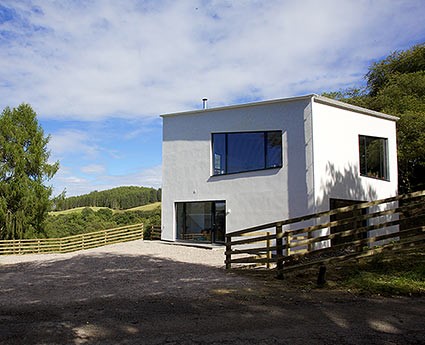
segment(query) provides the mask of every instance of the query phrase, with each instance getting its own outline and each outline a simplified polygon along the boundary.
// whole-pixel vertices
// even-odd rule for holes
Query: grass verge
[[[284,273],[284,280],[276,280],[276,271],[262,268],[235,268],[228,272],[251,277],[260,281],[271,289],[275,295],[277,291],[286,292],[298,291],[307,292],[318,290],[338,291],[364,295],[405,296],[425,296],[425,248],[418,248],[397,252],[386,252],[358,261],[348,261],[337,264],[327,264],[326,282],[324,286],[318,287],[317,282],[319,268],[315,267]]]
[[[422,247],[417,249],[395,253],[385,253],[377,255],[368,260],[363,260],[358,263],[351,263],[341,267],[341,280],[336,285],[342,286],[359,292],[375,294],[390,295],[425,295],[425,253]]]

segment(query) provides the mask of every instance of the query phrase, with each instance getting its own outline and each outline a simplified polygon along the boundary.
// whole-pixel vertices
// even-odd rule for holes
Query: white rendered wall
[[[218,110],[213,109],[189,114],[167,115],[163,118],[163,165],[162,206],[162,240],[175,240],[175,202],[222,200],[226,201],[226,231],[229,232],[312,212],[313,188],[313,175],[305,172],[312,164],[306,161],[312,157],[307,151],[312,148],[305,145],[306,140],[310,141],[311,129],[305,127],[310,125],[311,111],[311,103],[309,99]],[[261,131],[265,130],[282,130],[283,160],[283,168],[216,176],[212,176],[211,145],[211,133],[224,132]]]
[[[398,177],[397,172],[396,131],[396,125],[395,121],[380,118],[314,102],[313,107],[313,137],[314,189],[317,212],[329,210],[329,198],[334,198],[367,201],[391,197],[397,194]],[[388,138],[389,181],[360,176],[359,167],[359,135]]]
[[[398,177],[397,170],[396,125],[395,121],[376,117],[314,102],[312,119],[313,125],[314,197],[316,205],[315,213],[329,210],[329,198],[365,201],[381,199],[397,195]],[[379,137],[388,139],[388,159],[389,181],[360,176],[359,149],[359,135]],[[398,231],[397,227],[383,229],[378,231],[380,234]],[[324,229],[315,235],[329,234],[329,229]],[[370,231],[370,236],[376,235],[377,231]],[[368,224],[373,224],[375,220],[371,219]]]

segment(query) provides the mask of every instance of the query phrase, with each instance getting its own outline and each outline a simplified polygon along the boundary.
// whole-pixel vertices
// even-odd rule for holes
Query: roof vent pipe
[[[203,104],[203,108],[204,110],[207,109],[207,103],[208,99],[207,98],[203,98],[202,100]]]

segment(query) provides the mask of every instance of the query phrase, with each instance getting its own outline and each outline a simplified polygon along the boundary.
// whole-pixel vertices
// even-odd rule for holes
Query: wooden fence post
[[[226,236],[226,269],[231,269],[231,246],[230,241],[231,243],[231,238],[230,236]]]
[[[286,246],[286,255],[288,258],[291,254],[291,250],[290,247],[291,239],[290,232],[288,231],[285,232]]]
[[[283,236],[282,225],[283,224],[280,223],[276,224],[276,250],[277,270],[277,279],[283,279]]]
[[[323,264],[321,264],[320,268],[319,266],[319,271],[318,275],[317,284],[319,287],[323,287],[325,285],[326,281],[326,266]]]
[[[272,255],[270,248],[271,246],[271,242],[270,238],[267,238],[266,244],[267,248],[267,252],[266,257],[268,261],[267,261],[266,266],[269,270],[270,266],[270,262]],[[267,232],[267,236],[269,237],[270,236],[270,232]]]

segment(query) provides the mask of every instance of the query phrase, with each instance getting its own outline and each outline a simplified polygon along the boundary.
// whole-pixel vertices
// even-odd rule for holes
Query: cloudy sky
[[[210,107],[329,91],[364,85],[363,77],[369,65],[396,50],[403,50],[425,41],[425,6],[423,0],[252,0],[216,1],[176,0],[172,1],[112,0],[0,0],[0,108],[17,106],[23,102],[31,104],[46,134],[52,135],[49,145],[52,161],[60,160],[60,170],[51,182],[57,195],[66,188],[68,196],[124,185],[140,185],[157,187],[161,186],[161,121],[158,114],[201,108],[201,97],[208,97]]]

